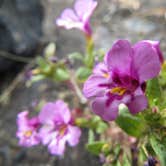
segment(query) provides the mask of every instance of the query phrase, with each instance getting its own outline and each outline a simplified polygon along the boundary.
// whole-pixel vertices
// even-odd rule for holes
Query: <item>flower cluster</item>
[[[56,155],[63,155],[65,150],[65,146],[66,142],[68,142],[70,146],[74,146],[78,144],[81,133],[81,131],[78,127],[74,126],[74,123],[72,119],[70,111],[67,106],[63,101],[59,100],[55,102],[50,102],[44,105],[41,111],[37,117],[29,118],[28,117],[28,111],[25,111],[18,114],[17,123],[18,127],[17,136],[19,139],[19,143],[21,146],[30,147],[38,144],[41,143],[48,146],[48,149],[51,154]]]
[[[72,147],[78,145],[81,134],[80,127],[88,129],[88,142],[86,147],[89,152],[99,156],[103,165],[128,165],[135,158],[141,163],[147,166],[153,166],[157,164],[156,156],[152,157],[150,154],[152,150],[161,160],[161,165],[166,165],[166,161],[162,159],[164,155],[164,149],[166,152],[165,137],[165,116],[166,104],[164,99],[166,87],[166,64],[162,53],[160,49],[159,41],[144,40],[140,41],[133,45],[127,40],[120,39],[115,42],[112,47],[104,57],[102,50],[94,50],[94,42],[92,34],[92,30],[90,24],[90,18],[99,3],[95,0],[76,0],[73,9],[69,8],[65,9],[56,21],[56,25],[69,29],[76,28],[80,30],[85,34],[86,44],[85,55],[75,52],[60,60],[54,57],[56,49],[55,44],[49,44],[44,52],[44,56],[37,59],[37,67],[31,71],[27,71],[26,79],[30,81],[26,84],[48,78],[54,81],[62,82],[69,87],[72,93],[74,92],[76,96],[71,101],[77,107],[71,112],[67,105],[61,100],[46,103],[41,109],[37,116],[30,117],[28,111],[20,112],[17,117],[17,123],[18,129],[16,134],[19,141],[19,146],[29,147],[41,144],[47,147],[50,154],[59,156],[64,155],[66,144]],[[116,124],[130,136],[124,136],[114,123],[105,122],[102,120],[109,121],[116,119]],[[95,114],[91,114],[90,109],[86,109],[87,100],[85,98],[89,99],[92,109]],[[131,116],[146,109],[148,110],[137,116]],[[101,61],[93,69],[93,65],[97,59]],[[142,156],[149,156],[146,162],[142,161]],[[122,153],[124,150],[131,151],[130,154]],[[72,68],[77,60],[79,60],[79,64]],[[84,81],[83,90],[83,95],[80,89]],[[134,153],[141,147],[143,149],[138,153]],[[94,137],[96,133],[99,137]],[[33,108],[38,105],[34,104]],[[163,92],[160,91],[162,88]]]
[[[113,45],[110,51],[106,55],[103,62],[99,63],[94,69],[92,74],[85,83],[83,89],[84,95],[92,101],[91,105],[94,112],[105,120],[107,121],[116,119],[118,115],[118,106],[122,103],[128,105],[129,111],[133,114],[140,112],[147,108],[148,104],[147,99],[145,95],[146,81],[155,77],[159,74],[163,57],[159,47],[159,43],[151,41],[141,41],[132,46],[127,40],[117,40]]]
[[[60,17],[56,20],[56,24],[59,26],[62,26],[66,28],[67,29],[77,28],[84,32],[87,36],[91,36],[92,32],[90,25],[90,18],[93,12],[97,6],[97,1],[91,0],[77,0],[74,5],[74,9],[68,8],[65,9],[62,13]]]

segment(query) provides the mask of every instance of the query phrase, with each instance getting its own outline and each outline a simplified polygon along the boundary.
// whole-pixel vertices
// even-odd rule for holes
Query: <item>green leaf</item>
[[[43,57],[37,57],[37,60],[36,58],[37,62],[38,66],[39,64],[39,67],[44,68],[47,66],[47,63]]]
[[[31,81],[30,79],[31,83],[37,82],[46,78],[44,75],[38,74],[39,75],[32,76]]]
[[[70,59],[74,59],[82,61],[83,59],[83,58],[82,54],[78,53],[79,52],[75,52],[68,55],[69,60]]]
[[[90,144],[94,142],[95,138],[93,130],[89,129],[88,134],[88,143]]]
[[[90,152],[95,155],[99,155],[101,152],[102,148],[105,143],[103,142],[97,141],[86,145],[86,147],[88,150]]]
[[[144,119],[141,116],[137,115],[131,115],[133,114],[129,113],[128,108],[124,105],[120,105],[119,110],[119,115],[116,121],[116,122],[119,126],[121,128],[128,134],[132,136],[139,137],[144,133],[146,127]]]
[[[64,81],[69,80],[70,76],[67,70],[66,69],[58,68],[57,68],[54,75],[54,80],[57,81]]]
[[[166,85],[166,63],[164,60],[164,63],[162,65],[162,69],[160,73],[159,82],[161,86],[165,87]]]
[[[149,104],[152,106],[157,105],[159,103],[161,95],[161,91],[160,86],[158,80],[158,78],[153,78],[155,79],[150,80],[147,82],[146,93],[149,100]]]
[[[37,63],[41,71],[45,73],[49,73],[50,69],[50,67],[46,60],[45,59],[41,57],[37,57]]]
[[[78,80],[83,81],[85,81],[91,73],[91,69],[83,67],[80,67],[76,72],[76,78],[77,76]]]
[[[131,166],[131,164],[126,154],[124,152],[123,161],[123,166]]]
[[[100,121],[97,126],[96,128],[96,132],[99,134],[103,133],[104,132],[105,132],[108,127],[109,126],[105,123],[101,121]]]
[[[150,142],[153,149],[160,160],[162,165],[162,166],[166,166],[166,144],[164,142],[166,141],[163,141],[159,140],[156,136],[152,135],[150,139]]]

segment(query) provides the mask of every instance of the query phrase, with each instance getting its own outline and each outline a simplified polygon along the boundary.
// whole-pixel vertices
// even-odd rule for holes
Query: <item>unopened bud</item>
[[[110,145],[108,144],[104,144],[102,148],[102,152],[104,153],[108,153],[110,150]]]
[[[45,52],[45,57],[49,58],[48,59],[54,56],[55,56],[56,48],[56,47],[55,43],[52,43],[48,44],[48,45],[45,49],[44,54]]]

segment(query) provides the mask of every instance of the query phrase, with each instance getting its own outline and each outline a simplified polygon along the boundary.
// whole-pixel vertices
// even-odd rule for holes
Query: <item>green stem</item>
[[[86,36],[86,51],[85,64],[88,68],[92,68],[94,64],[94,44],[92,36]]]
[[[0,57],[2,57],[10,60],[24,63],[28,63],[32,61],[33,59],[32,58],[28,58],[15,55],[8,52],[7,52],[0,50]]]

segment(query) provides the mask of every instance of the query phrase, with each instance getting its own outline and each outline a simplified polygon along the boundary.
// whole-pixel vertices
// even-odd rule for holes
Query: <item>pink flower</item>
[[[29,115],[28,111],[24,111],[24,112],[19,113],[17,117],[17,120],[18,130],[16,134],[19,139],[19,143],[21,146],[30,147],[36,145],[40,143],[40,140],[38,135],[37,130],[39,126],[39,122],[37,117],[36,117],[29,119],[28,118],[28,113]]]
[[[71,115],[70,111],[67,106],[63,101],[59,100],[57,101],[52,103],[50,102],[45,105],[44,106],[39,114],[39,119],[43,126],[40,130],[39,132],[41,139],[41,140],[44,145],[48,145],[49,152],[52,154],[57,155],[62,155],[64,154],[66,142],[68,142],[70,146],[75,146],[78,144],[81,133],[81,130],[77,127],[72,124]]]
[[[93,0],[77,0],[74,5],[74,9],[68,8],[63,11],[60,17],[56,20],[56,23],[58,26],[62,26],[66,28],[67,29],[77,28],[81,30],[87,34],[85,35],[91,36],[92,31],[90,25],[90,18],[97,5],[97,1]]]
[[[146,81],[155,77],[160,73],[161,64],[159,46],[156,47],[153,42],[145,41],[141,41],[137,43],[133,46],[126,40],[119,40],[115,42],[112,48],[105,57],[104,62],[100,63],[95,67],[92,75],[88,79],[85,83],[83,89],[84,95],[92,101],[92,108],[95,113],[100,116],[105,120],[109,121],[110,120],[114,120],[118,115],[118,108],[121,103],[126,104],[128,107],[130,112],[133,114],[140,112],[147,108],[148,103],[147,99],[145,95],[145,89]]]

